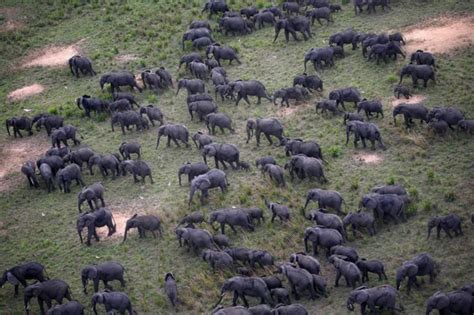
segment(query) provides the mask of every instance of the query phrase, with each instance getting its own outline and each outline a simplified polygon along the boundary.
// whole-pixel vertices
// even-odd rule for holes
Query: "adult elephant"
[[[214,157],[216,169],[220,168],[219,167],[219,161],[223,165],[224,169],[227,169],[225,162],[229,163],[232,168],[235,169],[239,168],[239,163],[240,153],[238,149],[235,145],[231,144],[223,143],[225,144],[210,143],[212,144],[205,145],[202,150],[202,155],[205,163],[207,164],[206,156]]]
[[[347,88],[343,88],[334,90],[329,93],[329,99],[332,100],[336,100],[336,105],[342,104],[341,105],[345,112],[346,109],[344,105],[344,102],[354,102],[354,107],[357,107],[358,102],[362,101],[361,95],[358,89],[353,87],[349,87]]]
[[[210,24],[208,20],[193,20],[189,26],[189,29],[200,28],[206,28],[210,30],[211,30],[211,28]]]
[[[47,132],[47,135],[50,136],[52,132],[53,129],[57,129],[64,126],[64,119],[63,117],[58,115],[40,114],[38,118],[38,116],[33,117],[32,122],[34,124],[36,124],[36,131],[40,131],[42,126],[44,126]]]
[[[307,310],[303,305],[299,304],[295,304],[285,305],[279,304],[272,310],[271,314],[274,315],[307,315],[309,314]]]
[[[457,125],[460,121],[464,119],[464,115],[458,108],[452,107],[435,107],[429,112],[428,116],[428,120],[431,121],[435,119],[438,121],[442,121],[446,122],[449,128],[454,131],[453,125]]]
[[[202,27],[204,28],[200,28],[190,29],[185,32],[182,37],[182,47],[184,50],[184,42],[187,41],[193,41],[200,38],[207,38],[214,42],[213,38],[212,37],[211,32],[209,29]]]
[[[200,162],[194,163],[186,162],[179,168],[178,173],[179,184],[181,187],[181,175],[186,174],[188,175],[188,183],[192,183],[191,182],[195,177],[206,173],[210,170],[206,163]]]
[[[17,296],[20,283],[25,289],[28,285],[26,280],[34,279],[40,282],[46,281],[47,279],[45,272],[45,267],[39,263],[35,262],[26,262],[28,263],[21,264],[5,270],[5,271],[0,279],[0,287],[4,286],[7,281],[14,286],[14,295]]]
[[[375,150],[375,143],[378,142],[381,148],[385,150],[386,148],[382,140],[381,134],[379,128],[375,124],[366,122],[356,121],[349,121],[346,125],[346,145],[348,144],[350,135],[353,134],[354,136],[354,147],[357,147],[359,140],[361,140],[364,148],[366,148],[366,140],[370,141],[372,145],[372,149]]]
[[[474,296],[469,292],[462,290],[457,290],[450,292],[446,293],[439,291],[435,293],[427,300],[426,307],[426,315],[430,315],[433,310],[437,310],[441,314],[452,314],[450,313],[465,315],[470,315],[474,313]]]
[[[357,265],[352,262],[347,261],[345,256],[332,255],[328,258],[329,263],[333,264],[336,270],[335,288],[339,286],[338,283],[342,275],[345,278],[347,286],[351,286],[355,290],[357,282],[362,283],[362,274]]]
[[[224,46],[220,46],[220,44],[216,43],[207,47],[206,54],[207,58],[209,58],[209,54],[212,54],[220,67],[221,65],[220,60],[229,60],[229,65],[231,64],[233,60],[235,60],[240,64],[242,63],[241,62],[238,57],[236,52],[234,48]]]
[[[340,232],[334,229],[328,228],[317,227],[313,228],[310,227],[305,230],[304,235],[304,239],[305,249],[307,253],[309,250],[308,245],[308,241],[312,242],[313,252],[314,256],[318,254],[318,250],[317,249],[319,245],[326,248],[327,250],[326,256],[329,256],[330,250],[332,246],[340,245],[344,242],[343,237]]]
[[[299,75],[293,78],[293,86],[300,85],[301,85],[305,88],[309,90],[308,91],[312,93],[313,91],[311,90],[317,90],[321,92],[323,91],[323,82],[318,76],[314,75],[308,75],[305,73],[301,74],[303,75]]]
[[[42,282],[35,283],[26,287],[24,294],[24,306],[26,314],[28,315],[30,309],[29,302],[32,298],[36,297],[40,308],[40,312],[42,315],[45,314],[43,302],[46,302],[48,308],[51,307],[52,301],[55,300],[61,305],[64,298],[70,301],[72,300],[71,295],[71,291],[69,286],[66,282],[56,279],[51,280],[47,280]]]
[[[202,62],[195,60],[189,64],[190,73],[191,72],[197,79],[206,80],[207,80],[209,74],[208,73],[208,67]]]
[[[10,136],[10,127],[13,127],[14,136],[16,139],[17,135],[21,138],[23,137],[21,133],[20,134],[20,130],[24,130],[27,131],[29,135],[33,135],[32,128],[32,121],[29,117],[23,116],[19,117],[15,117],[8,119],[7,118],[5,123],[8,135]]]
[[[180,147],[178,140],[182,142],[189,148],[189,132],[186,126],[178,124],[166,124],[158,127],[158,135],[156,149],[158,149],[160,138],[164,136],[168,137],[167,146],[169,147],[172,139],[176,145]]]
[[[283,136],[284,129],[282,123],[276,118],[258,118],[255,120],[248,119],[246,128],[247,136],[247,144],[252,137],[255,131],[256,142],[258,147],[260,144],[260,136],[262,132],[269,142],[270,145],[274,144],[270,136],[274,136],[280,141],[280,145],[283,145],[285,140]]]
[[[150,231],[156,240],[155,231],[158,231],[160,238],[162,238],[163,230],[160,218],[154,215],[144,215],[138,216],[138,214],[134,214],[131,218],[127,220],[124,233],[124,237],[123,242],[125,242],[127,238],[128,231],[133,228],[137,229],[139,234],[139,238],[145,238],[146,236],[145,231]]]
[[[96,228],[107,226],[108,228],[108,236],[113,235],[116,231],[116,224],[111,211],[106,208],[100,208],[95,211],[83,213],[78,216],[76,222],[76,227],[80,240],[81,244],[83,243],[82,232],[84,228],[88,228],[87,234],[87,238],[86,245],[89,246],[91,245],[91,240],[93,235],[97,242],[99,239]]]
[[[432,230],[435,226],[437,229],[437,238],[440,238],[440,233],[442,229],[451,239],[452,237],[449,231],[452,229],[456,236],[463,235],[461,222],[461,218],[455,213],[451,213],[445,216],[435,216],[430,219],[428,223],[428,233],[427,238],[429,238]]]
[[[375,218],[380,218],[382,221],[387,216],[392,218],[397,224],[401,220],[399,219],[406,220],[405,211],[405,199],[399,195],[391,194],[382,194],[370,193],[363,197],[360,204],[361,206],[373,211]]]
[[[65,145],[63,146],[68,146],[67,140],[69,139],[73,140],[74,145],[79,145],[81,142],[76,137],[77,128],[71,125],[63,125],[65,126],[59,128],[52,131],[51,136],[52,147],[54,148],[56,146],[59,150],[61,143],[61,142]]]
[[[361,308],[361,314],[364,315],[366,314],[366,308],[368,307],[371,313],[375,313],[379,310],[383,310],[386,309],[390,311],[402,311],[403,309],[401,306],[397,308],[396,303],[396,289],[389,285],[383,285],[370,288],[362,286],[352,291],[349,295],[346,301],[346,306],[349,311],[354,311],[354,304],[359,304]]]
[[[316,299],[316,294],[313,275],[305,269],[300,268],[296,268],[289,264],[285,264],[280,266],[278,271],[284,275],[288,280],[291,287],[291,290],[296,300],[300,300],[300,294],[305,291],[309,292],[311,299]]]
[[[124,267],[120,264],[116,262],[107,262],[97,265],[89,265],[83,268],[81,272],[81,279],[83,286],[83,290],[84,294],[87,294],[87,289],[88,281],[93,280],[94,292],[98,292],[99,288],[99,282],[102,281],[105,287],[109,289],[108,282],[115,280],[120,281],[122,287],[126,286],[125,285],[124,274]]]
[[[232,133],[236,133],[235,132],[234,128],[232,128],[232,120],[227,114],[223,113],[211,113],[207,115],[206,114],[205,119],[206,125],[208,129],[209,133],[211,133],[215,136],[215,127],[219,127],[223,135],[225,133],[223,128],[230,129],[228,130]]]
[[[225,225],[228,224],[235,234],[237,232],[234,226],[240,226],[250,231],[254,231],[254,229],[249,213],[242,209],[230,209],[222,209],[213,211],[210,213],[209,224],[216,230],[213,226],[213,223],[217,221],[221,227],[221,233],[225,235]]]
[[[325,66],[334,66],[334,47],[324,47],[322,48],[312,48],[305,53],[304,58],[304,71],[307,72],[307,61],[312,61],[315,71],[318,71],[318,67],[323,69],[323,61]]]
[[[203,121],[205,117],[209,114],[218,112],[218,108],[217,104],[213,101],[197,101],[188,104],[188,110],[192,121],[194,117],[193,113],[196,113],[198,116],[200,121]]]
[[[396,287],[398,291],[400,289],[401,283],[406,276],[408,278],[407,291],[410,292],[411,287],[414,283],[418,288],[417,276],[422,276],[429,275],[430,279],[430,283],[432,283],[437,275],[436,268],[436,263],[430,254],[426,253],[420,253],[414,257],[410,260],[404,262],[402,266],[397,269],[396,274]]]
[[[173,84],[173,80],[171,75],[169,71],[163,67],[158,68],[155,72],[160,78],[162,86],[166,88],[170,87],[174,88]]]
[[[313,157],[324,161],[321,150],[319,144],[314,141],[304,141],[301,139],[286,139],[285,148],[285,152],[286,156],[301,154],[303,154],[309,157]]]
[[[103,197],[105,191],[105,187],[103,186],[101,182],[97,182],[85,187],[79,192],[78,197],[78,209],[81,213],[81,206],[86,200],[92,212],[93,211],[100,208],[98,205],[98,200],[100,200],[103,208],[105,204]],[[95,210],[94,208],[95,204]]]
[[[93,77],[97,73],[93,70],[92,63],[89,58],[85,57],[86,56],[75,55],[68,60],[69,67],[72,74],[79,78],[79,72],[80,72],[84,75],[88,74]]]
[[[224,13],[229,11],[229,8],[226,3],[226,0],[207,0],[201,12],[202,13],[206,11],[209,11],[209,18],[212,18],[213,13],[214,14],[218,14],[219,12]]]
[[[311,30],[311,24],[310,20],[306,17],[302,16],[297,16],[295,17],[283,18],[277,21],[275,25],[275,36],[273,42],[276,41],[282,29],[284,30],[285,35],[285,39],[288,44],[289,40],[289,35],[291,34],[295,41],[300,41],[295,32],[299,32],[302,34],[305,41],[312,37]]]
[[[237,81],[230,82],[229,85],[232,89],[232,93],[237,93],[236,103],[236,107],[238,105],[241,99],[244,99],[250,106],[250,102],[247,96],[255,96],[258,98],[257,105],[261,103],[261,97],[265,98],[271,102],[272,102],[272,98],[269,96],[265,87],[260,81],[256,80],[250,80],[246,81],[242,80],[235,80]]]
[[[112,115],[111,122],[111,128],[113,133],[114,131],[114,125],[119,124],[120,124],[121,129],[123,134],[125,135],[125,129],[126,127],[128,131],[131,125],[135,125],[136,126],[136,130],[142,130],[142,121],[141,117],[139,113],[132,110],[126,110],[128,111],[121,112],[117,112]]]
[[[212,143],[213,141],[212,137],[199,131],[192,135],[192,139],[197,149],[201,149],[206,145]]]
[[[106,111],[109,105],[109,102],[98,98],[92,97],[86,94],[76,99],[76,104],[79,109],[83,109],[86,117],[90,117],[90,113],[93,112],[97,115],[102,112]]]
[[[156,126],[154,122],[155,120],[160,122],[160,126],[164,124],[164,115],[162,111],[157,107],[156,107],[152,104],[150,104],[145,107],[141,107],[140,110],[140,115],[143,116],[143,114],[146,114],[148,118],[152,125],[152,126]]]
[[[335,45],[343,47],[345,43],[346,44],[352,44],[352,50],[358,49],[357,48],[357,37],[358,33],[352,29],[350,27],[349,29],[333,34],[329,37],[329,45],[335,44]]]
[[[430,79],[435,83],[436,83],[435,71],[431,66],[427,65],[418,65],[408,64],[403,67],[400,72],[400,78],[399,85],[405,76],[411,76],[412,80],[413,87],[416,88],[418,83],[419,79],[423,80],[423,84],[426,89],[427,83]]]
[[[132,92],[135,87],[140,93],[142,90],[138,85],[134,76],[131,72],[111,72],[113,73],[108,73],[102,76],[99,83],[102,91],[105,84],[110,84],[112,93],[116,90],[120,91],[120,86],[131,86]]]
[[[299,87],[290,87],[286,88],[283,88],[278,90],[274,92],[273,99],[274,106],[278,104],[276,102],[278,98],[281,98],[281,102],[280,105],[283,106],[285,102],[287,107],[289,107],[289,100],[291,99],[296,101],[297,102],[302,101],[308,98],[309,98],[309,93],[306,89]]]
[[[84,315],[84,312],[85,308],[83,305],[76,301],[70,301],[64,304],[58,305],[57,305],[49,309],[46,315]]]
[[[176,94],[176,96],[179,92],[181,88],[186,88],[188,95],[197,94],[202,94],[206,92],[206,90],[205,85],[203,81],[199,79],[180,79],[178,82],[178,88]]]
[[[437,67],[433,54],[429,53],[430,52],[425,52],[422,50],[418,50],[410,56],[410,64],[414,64],[415,63],[419,65],[427,65],[432,66],[435,70]]]
[[[264,12],[261,12],[255,15],[254,14],[253,20],[258,28],[260,29],[265,26],[265,23],[271,24],[273,27],[276,23],[276,20],[274,15],[272,12],[268,11]]]
[[[315,178],[321,183],[326,183],[327,180],[324,174],[324,171],[322,163],[320,159],[305,156],[303,153],[298,155],[292,156],[291,160],[285,163],[285,169],[288,169],[289,173],[292,180],[294,179],[295,172],[297,176],[301,181],[306,178],[310,179]]]
[[[407,104],[403,103],[395,107],[393,111],[393,115],[394,125],[396,125],[396,116],[403,114],[406,127],[408,129],[412,123],[413,125],[413,119],[420,119],[421,125],[423,122],[427,123],[429,122],[428,113],[429,115],[429,110],[426,106],[421,103],[411,104]]]
[[[196,177],[191,181],[190,188],[190,192],[188,204],[190,205],[192,201],[194,195],[197,190],[201,191],[201,204],[204,204],[204,198],[208,197],[208,189],[220,187],[222,194],[227,190],[228,183],[226,175],[223,171],[217,169],[213,169],[208,172],[204,174],[200,175]]]
[[[255,297],[260,298],[262,304],[275,305],[271,297],[270,292],[265,282],[261,278],[257,277],[247,277],[235,276],[225,281],[221,288],[221,292],[219,300],[216,305],[220,303],[224,297],[227,292],[232,291],[233,293],[233,306],[236,306],[239,298],[241,299],[246,307],[248,307],[248,302],[245,296]]]
[[[131,302],[129,298],[125,293],[121,292],[114,292],[102,291],[104,292],[95,293],[92,297],[91,301],[94,315],[97,315],[96,304],[103,304],[107,313],[110,314],[114,314],[113,310],[117,311],[124,315],[126,310],[129,315],[135,314],[134,313]]]
[[[306,17],[311,18],[312,27],[313,25],[314,27],[314,22],[316,19],[321,26],[323,25],[321,21],[321,19],[323,19],[327,21],[327,26],[331,22],[335,23],[332,17],[330,7],[321,7],[323,8],[318,8],[313,10],[306,13]]]
[[[199,254],[199,251],[206,249],[217,249],[216,245],[211,234],[206,230],[195,228],[176,228],[175,233],[177,236],[181,248],[182,243],[188,246],[188,250],[192,248],[195,254]]]
[[[343,222],[339,216],[335,214],[326,213],[328,212],[324,209],[320,208],[321,209],[311,211],[306,218],[324,227],[334,229],[340,232],[340,233],[346,239],[346,233]]]
[[[75,180],[78,185],[80,184],[84,188],[85,184],[82,178],[81,170],[79,166],[75,164],[71,164],[62,169],[58,171],[57,176],[57,181],[59,189],[64,191],[64,193],[69,193],[71,192],[70,187],[72,181]]]
[[[181,56],[178,68],[178,71],[183,63],[187,65],[185,66],[188,67],[191,62],[195,60],[199,61],[203,61],[202,57],[201,57],[200,53],[194,52]]]
[[[109,170],[114,180],[116,176],[120,176],[120,156],[117,154],[111,154],[103,155],[95,154],[89,158],[88,165],[90,175],[94,175],[92,169],[94,165],[98,165],[99,170],[104,178],[109,175]]]
[[[122,172],[122,176],[126,176],[127,172],[132,174],[134,179],[134,183],[139,182],[138,177],[139,176],[141,177],[141,181],[143,185],[145,182],[145,177],[149,177],[152,184],[154,183],[152,176],[151,168],[147,162],[140,160],[125,160],[120,163],[120,168]]]
[[[234,37],[237,33],[242,35],[251,33],[251,30],[244,19],[240,16],[233,17],[225,16],[226,17],[222,17],[219,21],[219,27],[222,32],[223,30],[226,37],[230,31]]]

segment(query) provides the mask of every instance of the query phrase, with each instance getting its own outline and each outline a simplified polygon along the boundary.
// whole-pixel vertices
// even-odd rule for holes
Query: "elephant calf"
[[[57,174],[57,180],[59,189],[64,191],[64,193],[69,193],[71,192],[70,187],[71,181],[75,180],[79,186],[80,183],[80,185],[85,186],[85,184],[82,178],[81,170],[79,166],[75,164],[72,164],[67,166],[63,169],[59,170]]]
[[[420,253],[414,257],[410,260],[404,262],[402,266],[397,269],[396,274],[396,286],[398,291],[400,289],[401,283],[406,276],[408,278],[407,291],[409,293],[412,285],[415,284],[418,288],[417,276],[422,276],[429,275],[430,279],[430,283],[432,283],[437,275],[436,268],[437,268],[437,264],[429,253]]]
[[[94,202],[95,208],[99,210],[98,201],[99,200],[100,200],[103,208],[104,206],[105,208],[105,204],[103,196],[105,191],[105,189],[102,183],[98,182],[86,187],[85,187],[79,192],[78,197],[78,209],[80,213],[81,211],[81,206],[84,201],[88,201],[87,202],[92,212],[93,210],[94,212],[94,207],[92,203],[93,202]]]
[[[130,160],[131,158],[131,154],[137,154],[138,159],[142,158],[141,157],[141,145],[137,142],[132,142],[128,143],[126,142],[122,142],[119,148],[119,151],[123,159]]]
[[[347,228],[347,226],[351,225],[354,238],[357,230],[363,227],[366,228],[370,236],[374,236],[376,234],[375,223],[375,219],[372,213],[364,212],[360,212],[362,211],[354,212],[350,211],[343,219],[344,228]]]
[[[285,288],[276,288],[271,290],[271,293],[272,299],[278,304],[282,303],[280,304],[290,305],[291,303],[290,295],[287,289]]]
[[[290,221],[290,218],[291,212],[288,206],[282,205],[280,203],[270,202],[269,203],[267,199],[265,199],[265,203],[267,207],[272,213],[272,217],[271,222],[273,223],[276,217],[278,217],[279,218],[281,222],[285,222]]]
[[[97,234],[96,228],[107,226],[109,231],[108,236],[113,235],[116,231],[116,226],[115,221],[112,214],[110,210],[106,208],[100,208],[92,212],[81,213],[77,218],[76,222],[76,226],[79,237],[81,243],[83,243],[82,230],[86,227],[88,228],[86,245],[89,246],[91,245],[91,240],[93,236],[99,242],[99,238]]]
[[[330,248],[330,255],[336,255],[346,261],[352,262],[354,263],[358,261],[359,257],[357,252],[354,248],[346,246],[341,245],[337,245]]]
[[[305,88],[297,87],[288,87],[290,88],[285,88],[275,91],[274,95],[273,96],[273,101],[274,105],[276,105],[276,101],[279,97],[280,98],[282,99],[280,104],[282,107],[284,103],[286,103],[286,107],[289,107],[289,99],[293,99],[298,102],[308,98],[309,96],[308,92]]]
[[[167,273],[165,276],[165,292],[168,297],[169,300],[173,307],[176,307],[178,302],[178,298],[177,285],[175,279],[175,277],[173,273]]]
[[[304,211],[311,200],[312,201],[317,202],[319,207],[323,209],[330,208],[336,210],[337,214],[345,214],[342,210],[342,205],[344,202],[342,195],[338,192],[334,190],[326,190],[315,188],[317,189],[312,189],[307,192],[306,202],[304,207]]]
[[[82,269],[81,274],[81,279],[82,281],[84,294],[87,294],[87,286],[89,279],[93,281],[94,287],[94,292],[98,292],[99,288],[99,282],[102,281],[107,289],[111,288],[107,283],[114,280],[120,281],[122,287],[126,286],[125,285],[124,274],[124,268],[121,264],[114,262],[107,262],[97,265],[89,265]]]
[[[258,220],[259,225],[261,220],[264,221],[265,219],[264,220],[263,210],[259,208],[255,207],[251,208],[244,208],[243,210],[247,212],[249,215],[253,225],[254,220]]]
[[[362,282],[368,282],[369,278],[368,274],[369,272],[374,273],[378,275],[380,282],[382,279],[382,274],[384,277],[386,281],[388,279],[386,274],[385,273],[385,269],[383,263],[379,260],[368,260],[368,261],[364,258],[362,258],[362,259],[356,262],[357,267],[359,268],[362,273]]]
[[[368,120],[369,120],[372,115],[372,113],[376,113],[378,119],[380,113],[383,119],[384,118],[382,102],[376,100],[370,101],[364,98],[357,106],[357,113],[359,113],[363,110],[365,113]]]
[[[460,217],[457,214],[451,213],[445,216],[435,216],[431,218],[428,222],[428,234],[427,238],[430,238],[431,231],[435,226],[437,230],[437,238],[440,238],[440,233],[442,229],[450,239],[451,238],[450,229],[456,234],[454,236],[463,235]]]
[[[36,178],[36,166],[34,162],[35,161],[27,161],[27,162],[23,164],[21,168],[21,172],[26,176],[30,187],[33,187],[38,188],[39,184]]]
[[[336,230],[339,231],[346,239],[346,233],[345,228],[343,224],[343,222],[338,215],[328,213],[325,209],[321,208],[320,209],[311,211],[308,216],[305,217],[308,219],[314,221],[319,225],[327,228],[331,228]]]
[[[73,300],[66,303],[65,304],[57,305],[49,309],[46,315],[83,315],[85,310],[84,306],[78,302]]]
[[[329,262],[334,265],[336,270],[336,274],[335,287],[339,287],[339,280],[342,275],[345,279],[348,286],[352,286],[355,290],[357,282],[362,283],[362,276],[361,272],[357,266],[357,265],[351,262],[346,261],[335,255],[329,256]]]
[[[216,169],[212,169],[206,173],[198,176],[191,181],[190,188],[190,194],[188,204],[190,205],[192,201],[194,195],[197,190],[201,190],[201,204],[204,204],[204,200],[208,195],[208,189],[220,187],[222,194],[227,190],[228,183],[226,175],[223,171]]]
[[[129,220],[127,220],[125,229],[123,242],[127,241],[126,240],[128,231],[133,228],[138,228],[139,238],[145,238],[146,236],[145,231],[151,231],[151,232],[156,240],[155,230],[159,232],[160,238],[162,238],[163,229],[161,225],[161,220],[157,216],[151,215],[144,215],[138,216],[138,214],[134,214]]]
[[[213,139],[209,135],[203,134],[200,130],[192,135],[192,139],[197,149],[202,149],[204,146],[213,142]]]
[[[381,148],[385,150],[386,148],[382,140],[381,134],[379,128],[375,124],[358,121],[349,121],[346,125],[346,146],[348,143],[350,134],[354,134],[354,147],[358,148],[357,147],[359,140],[361,140],[364,148],[366,148],[366,140],[369,140],[372,144],[372,149],[375,150],[375,143],[378,142]]]
[[[309,272],[314,275],[319,275],[320,271],[321,268],[320,263],[317,259],[303,252],[297,252],[299,253],[295,253],[290,256],[290,263],[294,263],[295,264],[301,268],[305,269]]]
[[[187,174],[188,176],[188,183],[192,183],[191,182],[195,177],[206,173],[209,171],[209,167],[205,163],[201,162],[194,163],[186,162],[179,168],[178,173],[179,184],[181,187],[181,175],[183,174]]]

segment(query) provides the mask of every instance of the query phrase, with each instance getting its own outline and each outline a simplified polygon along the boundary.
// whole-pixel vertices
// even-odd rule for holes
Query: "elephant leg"
[[[246,95],[243,97],[245,101],[249,106],[250,104],[250,102],[247,95]]]
[[[231,229],[233,230],[234,234],[237,234],[237,231],[234,226],[230,224]]]
[[[40,297],[37,298],[40,310],[40,314],[43,314],[41,315],[45,314],[43,302],[43,299]],[[51,306],[51,303],[50,304]]]
[[[339,280],[341,276],[341,272],[338,270],[337,270],[335,282],[335,287],[338,287],[339,285]]]
[[[167,147],[170,147],[171,141],[171,139],[168,135],[167,143]]]
[[[273,213],[271,221],[273,223],[276,216],[276,215],[277,214]]]
[[[173,141],[177,146],[178,147],[180,147],[180,145],[176,138],[173,137],[171,138]],[[168,138],[170,138],[169,136]]]
[[[239,295],[236,291],[234,291],[233,296],[233,300],[232,305],[235,306],[236,306],[238,301]]]
[[[443,229],[449,238],[452,238],[452,236],[450,232],[448,231],[450,230],[449,227],[443,227]]]
[[[157,238],[155,233],[152,229],[151,232],[155,240]]]
[[[294,296],[297,301],[298,299],[299,301],[300,297],[297,290],[295,285],[291,282],[290,281],[292,290]]]
[[[269,134],[265,133],[264,134],[268,141],[270,146],[274,144],[273,143]]]
[[[237,106],[242,98],[242,96],[240,92],[239,94],[238,92],[236,101],[235,105]]]

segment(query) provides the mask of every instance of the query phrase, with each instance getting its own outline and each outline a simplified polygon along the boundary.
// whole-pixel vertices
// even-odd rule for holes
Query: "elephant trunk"
[[[204,162],[207,166],[207,158],[205,153],[202,154]]]
[[[303,211],[306,210],[307,206],[312,199],[311,196],[308,196],[306,200],[305,205],[303,209]]]
[[[200,149],[199,148],[196,140],[193,136],[192,139],[196,147],[196,149]]]
[[[252,137],[253,135],[253,129],[249,127],[247,127],[247,139],[246,143],[248,143]]]
[[[213,309],[217,307],[220,303],[224,297],[226,293],[224,292],[222,293],[221,293],[220,297],[216,304],[213,306]]]
[[[178,173],[179,183],[180,187],[182,185],[181,180],[181,176],[183,172],[179,171]]]
[[[157,142],[156,149],[158,149],[161,136],[160,133],[157,138]]]
[[[308,236],[305,236],[304,238],[305,252],[308,252]]]
[[[188,205],[190,205],[194,195],[196,189],[194,185],[191,185],[190,193],[189,198]]]
[[[78,108],[82,110],[82,105],[81,107],[82,99],[83,98],[77,98],[76,100],[76,104]]]
[[[177,91],[175,95],[177,96],[180,90],[181,86],[178,82],[178,86]]]
[[[431,234],[431,230],[432,230],[434,226],[430,226],[429,228],[428,226],[428,231],[427,238],[428,240]]]
[[[346,307],[347,305],[347,309],[350,311],[354,311],[354,307],[353,303],[352,303],[349,301],[348,301]]]
[[[280,31],[280,28],[276,27],[275,30],[275,36],[273,42],[274,43],[277,39],[279,35]]]
[[[128,226],[126,226],[126,230],[125,228],[123,243],[124,242],[126,241],[128,230],[131,228]]]
[[[83,199],[82,201],[79,197],[78,200],[78,209],[79,213],[83,212],[81,210],[81,206],[83,202]]]
[[[83,242],[82,233],[82,229],[78,228],[77,227],[77,231],[80,239],[81,245]]]
[[[10,132],[9,128],[10,124],[9,125],[9,120],[6,120],[6,127],[9,137],[11,135]]]

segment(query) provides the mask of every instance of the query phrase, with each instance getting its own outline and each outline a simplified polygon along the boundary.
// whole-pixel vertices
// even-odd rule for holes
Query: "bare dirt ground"
[[[474,16],[456,16],[436,18],[423,23],[411,26],[406,30],[403,33],[406,38],[407,44],[405,48],[408,53],[411,53],[419,49],[433,53],[447,53],[456,49],[474,44]]]
[[[36,66],[45,67],[53,67],[68,66],[68,60],[73,56],[79,54],[79,49],[76,43],[68,46],[54,46],[48,47],[32,53],[29,57],[27,57],[22,65],[24,67],[32,67]]]
[[[42,85],[37,83],[31,85],[20,88],[13,91],[8,94],[7,98],[9,102],[12,102],[25,99],[38,94],[42,93],[45,89],[46,88]]]
[[[354,154],[353,159],[358,162],[361,162],[367,164],[378,164],[382,162],[384,158],[381,155],[373,153],[356,153],[358,154]]]
[[[398,99],[394,97],[392,99],[391,103],[392,107],[396,107],[401,104],[403,103],[408,104],[413,104],[420,103],[426,100],[426,96],[422,95],[413,95],[413,96],[408,99],[407,99],[402,96]]]
[[[0,14],[4,19],[3,23],[0,24],[0,34],[1,32],[5,32],[14,31],[20,29],[24,26],[24,22],[22,17],[21,14],[21,10],[18,8],[0,8]]]

